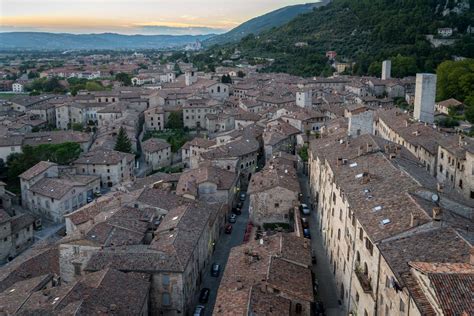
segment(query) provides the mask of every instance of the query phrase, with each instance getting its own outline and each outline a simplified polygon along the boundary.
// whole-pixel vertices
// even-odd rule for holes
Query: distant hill
[[[280,26],[288,22],[300,14],[311,12],[313,9],[327,4],[330,0],[321,0],[320,2],[297,5],[287,6],[252,19],[240,25],[226,33],[213,37],[205,41],[203,44],[208,46],[216,44],[223,44],[237,41],[250,34],[254,34],[256,35],[271,28]]]
[[[470,0],[449,1],[440,0],[334,0],[328,4],[305,14],[301,14],[289,22],[277,28],[263,32],[256,36],[248,35],[236,44],[229,44],[218,49],[229,51],[239,49],[244,57],[264,57],[276,60],[266,71],[284,72],[306,76],[310,76],[331,73],[324,53],[329,50],[337,51],[340,61],[346,60],[356,62],[355,74],[378,73],[377,63],[384,59],[401,55],[392,71],[401,76],[419,71],[433,71],[439,63],[454,56],[474,57],[474,46],[473,35],[467,32],[469,25],[474,26],[474,11]],[[433,34],[437,37],[437,29],[443,27],[449,27],[455,30],[453,37],[457,39],[456,45],[433,48],[426,39],[426,34]],[[304,46],[294,44],[304,42]]]
[[[188,35],[124,35],[112,33],[92,34],[46,33],[48,32],[8,32],[4,33],[0,33],[0,49],[23,49],[46,50],[77,50],[100,49],[153,49],[178,48],[197,41],[202,41],[214,35],[213,34],[192,36]]]

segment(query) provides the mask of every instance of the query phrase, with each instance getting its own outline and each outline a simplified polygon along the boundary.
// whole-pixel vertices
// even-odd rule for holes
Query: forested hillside
[[[318,2],[284,7],[260,16],[254,18],[240,25],[226,33],[218,35],[204,41],[205,45],[223,44],[231,42],[235,42],[250,34],[254,34],[256,35],[264,31],[287,23],[300,14],[311,12],[313,9],[326,4],[330,0],[322,0]]]
[[[451,59],[453,55],[468,57],[474,57],[474,49],[473,34],[466,33],[470,24],[474,27],[473,1],[449,0],[334,0],[329,4],[319,8],[310,13],[301,15],[283,26],[266,31],[258,36],[248,35],[237,44],[226,47],[227,50],[240,49],[245,57],[259,57],[274,58],[275,62],[266,70],[306,76],[317,75],[327,71],[327,60],[323,54],[329,50],[336,50],[340,60],[352,61],[356,63],[352,73],[361,75],[379,71],[379,62],[386,58],[398,58],[394,66],[394,73],[401,76],[413,74],[418,71],[434,71],[437,65],[444,60]],[[426,34],[437,34],[437,28],[449,27],[454,29],[453,37],[457,40],[454,45],[435,48],[426,40]],[[296,42],[305,42],[309,46],[295,47]]]

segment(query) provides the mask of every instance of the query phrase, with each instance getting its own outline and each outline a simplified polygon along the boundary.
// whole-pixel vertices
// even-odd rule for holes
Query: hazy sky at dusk
[[[147,33],[142,27],[147,26],[209,27],[221,29],[230,29],[247,20],[254,17],[287,5],[305,3],[311,1],[283,0],[127,0],[0,0],[0,31],[37,31],[87,33],[112,32],[131,34],[142,33]]]

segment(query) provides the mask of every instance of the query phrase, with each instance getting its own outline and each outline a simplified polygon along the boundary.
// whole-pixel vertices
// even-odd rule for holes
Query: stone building
[[[416,77],[416,86],[414,108],[414,118],[419,121],[425,123],[432,124],[434,121],[435,99],[436,93],[436,84],[437,78],[435,74],[419,73]]]
[[[144,127],[145,131],[160,131],[164,129],[165,127],[165,113],[163,109],[158,107],[154,108],[152,108],[144,112],[144,122],[145,120]]]
[[[143,215],[134,217],[134,221],[117,219],[117,224],[114,224],[116,214],[102,223],[97,224],[90,230],[85,235],[88,240],[96,240],[99,244],[106,242],[103,248],[93,252],[84,268],[86,272],[98,271],[106,267],[126,272],[138,272],[148,274],[151,278],[150,303],[150,314],[176,315],[189,313],[193,307],[195,292],[200,286],[203,270],[209,268],[209,259],[225,220],[225,213],[219,204],[206,204],[192,200],[180,198],[168,193],[159,192],[159,190],[150,189],[145,191],[136,202],[138,207],[134,213]],[[110,225],[117,225],[116,230],[127,222],[131,229],[126,229],[121,233],[113,234],[113,230],[106,229],[107,235],[97,234],[105,229],[99,226]],[[144,233],[148,224],[157,225],[151,231],[153,239],[148,243],[144,237],[149,233]],[[86,256],[76,253],[68,246],[67,253],[74,256],[82,261]],[[160,220],[150,214],[158,214],[163,211],[167,214]],[[76,241],[75,245],[79,244],[88,247],[89,243]],[[130,209],[122,215],[130,217]],[[65,262],[72,262],[69,258]],[[110,241],[114,242],[113,246]]]
[[[20,214],[12,216],[4,210],[0,208],[0,264],[4,263],[12,259],[33,244],[34,240],[33,233],[33,228],[34,218],[28,214]]]
[[[0,294],[0,303],[3,311],[7,314],[43,314],[94,315],[103,314],[138,315],[136,316],[148,315],[148,295],[150,284],[149,280],[141,274],[129,274],[111,269],[104,269],[87,275],[72,284],[65,285],[61,284],[61,280],[51,273],[29,278],[25,280],[16,282]]]
[[[198,97],[194,97],[186,100],[186,101],[183,107],[183,119],[184,127],[191,129],[202,129],[206,128],[206,116],[209,114],[215,114],[218,112],[218,108],[221,104],[220,102],[215,100]]]
[[[22,205],[38,215],[42,215],[56,222],[64,222],[64,215],[81,207],[93,200],[93,193],[98,191],[100,187],[100,178],[96,176],[70,174],[66,172],[60,172],[58,165],[53,163],[41,161],[37,164],[20,175],[20,182],[22,194]]]
[[[297,174],[292,162],[289,162],[282,158],[275,158],[268,161],[264,169],[254,174],[249,185],[248,192],[250,201],[249,208],[250,219],[254,224],[261,225],[268,223],[279,223],[292,224],[290,220],[295,207],[298,207],[299,203],[300,186],[297,178]]]
[[[443,189],[452,189],[462,195],[466,200],[474,200],[474,142],[470,137],[459,136],[458,142],[440,142],[438,149],[438,154],[437,158],[438,164],[437,178],[438,182],[442,184]]]
[[[219,288],[214,308],[213,315],[303,315],[307,316],[311,315],[311,304],[314,299],[311,271],[311,248],[308,240],[294,235],[281,233],[258,240],[254,240],[242,245],[232,248]]]
[[[196,199],[209,203],[223,203],[230,207],[234,204],[234,199],[239,187],[239,179],[235,173],[212,166],[203,166],[183,172],[179,179],[176,189],[176,194],[187,198]]]
[[[142,143],[142,150],[145,157],[145,161],[150,164],[153,170],[157,170],[161,168],[170,166],[172,159],[171,146],[166,140],[156,138],[152,138],[147,140]]]
[[[124,182],[130,181],[134,179],[134,174],[135,156],[132,154],[124,153],[112,150],[104,150],[98,149],[89,152],[83,155],[75,161],[73,164],[76,169],[77,174],[82,175],[93,175],[100,176],[101,180],[101,187],[111,187]]]
[[[197,168],[200,154],[206,151],[211,147],[216,145],[216,141],[197,137],[194,138],[194,139],[185,143],[181,148],[181,155],[183,164],[185,168]]]
[[[409,262],[422,260],[434,263],[468,263],[471,247],[465,238],[466,230],[457,224],[466,220],[461,218],[449,227],[448,222],[440,218],[437,205],[417,195],[423,189],[420,185],[421,179],[403,171],[408,160],[415,161],[414,157],[397,149],[397,146],[370,135],[363,135],[356,138],[348,139],[336,135],[320,139],[312,143],[310,154],[310,184],[312,200],[317,207],[317,215],[323,240],[323,244],[336,280],[338,298],[349,312],[365,315],[404,315],[426,315],[424,294],[420,294],[419,289],[410,276]],[[419,167],[418,172],[428,174]],[[444,209],[445,215],[450,212]]]

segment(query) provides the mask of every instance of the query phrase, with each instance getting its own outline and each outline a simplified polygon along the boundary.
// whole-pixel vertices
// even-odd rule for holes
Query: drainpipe
[[[352,256],[352,260],[350,265],[351,269],[349,281],[349,291],[347,307],[347,311],[349,314],[350,309],[350,305],[352,294],[351,296],[352,286],[352,281],[353,275],[355,268],[355,259],[354,261],[355,255],[355,241],[357,237],[357,225],[354,225],[354,231],[353,229],[354,237],[351,246]],[[355,216],[355,214],[351,214],[351,224],[352,222],[352,216]],[[348,212],[352,212],[350,208],[348,208]]]
[[[381,253],[379,249],[378,264],[377,275],[377,279],[376,290],[374,294],[375,296],[375,302],[374,311],[374,315],[377,315],[378,307],[378,292],[380,280],[380,271]]]

